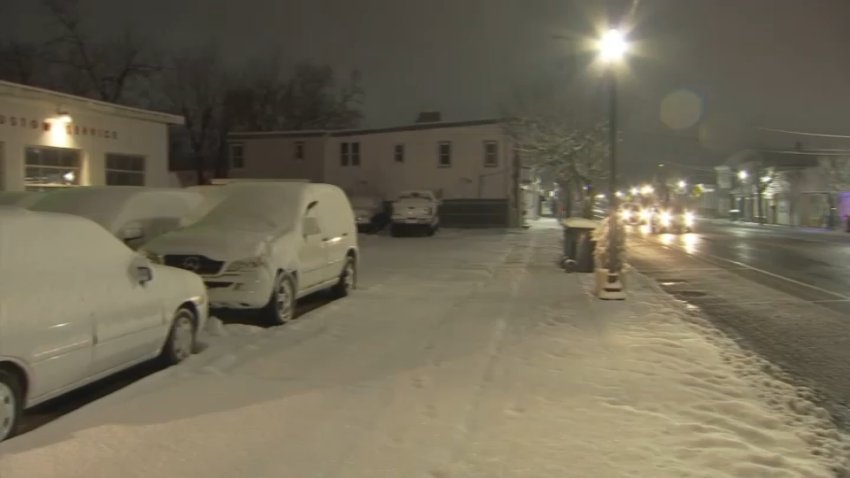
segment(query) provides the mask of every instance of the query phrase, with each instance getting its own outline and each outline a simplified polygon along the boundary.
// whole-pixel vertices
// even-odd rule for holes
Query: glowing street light
[[[645,196],[648,196],[654,193],[654,187],[650,185],[643,185],[641,189],[641,194]]]
[[[744,181],[748,178],[748,174],[746,170],[742,170],[738,172],[738,178],[743,181]]]
[[[684,180],[680,180],[677,185],[679,189],[685,189],[687,186],[687,182]]]
[[[598,44],[599,57],[603,62],[608,63],[616,62],[623,59],[628,50],[628,44],[623,33],[617,29],[610,29],[599,39]]]
[[[639,188],[635,187],[633,187],[630,189],[630,193],[632,196],[636,196],[638,195],[640,191]]]

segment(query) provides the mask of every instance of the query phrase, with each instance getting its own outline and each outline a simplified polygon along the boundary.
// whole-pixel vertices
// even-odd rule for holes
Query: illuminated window
[[[27,147],[25,151],[25,189],[30,190],[40,190],[58,187],[80,186],[81,166],[81,159],[79,150],[62,148],[44,147]]]

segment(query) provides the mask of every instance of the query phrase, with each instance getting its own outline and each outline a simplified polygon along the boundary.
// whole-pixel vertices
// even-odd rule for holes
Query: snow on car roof
[[[264,183],[238,182],[221,186],[222,198],[206,215],[198,220],[196,224],[200,227],[221,227],[253,231],[286,230],[294,227],[298,211],[306,205],[302,205],[306,191],[324,186],[310,183]]]
[[[150,188],[135,186],[97,186],[64,189],[49,192],[35,201],[30,208],[34,211],[41,211],[71,214],[88,218],[113,232],[125,222],[129,221],[150,219],[160,217],[180,217],[200,206],[205,199],[200,193],[170,188]]]
[[[0,205],[17,206],[25,208],[29,207],[45,193],[41,192],[27,191],[8,191],[6,192],[0,192]]]

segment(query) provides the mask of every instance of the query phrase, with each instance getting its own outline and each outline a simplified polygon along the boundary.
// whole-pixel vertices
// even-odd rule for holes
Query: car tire
[[[276,277],[273,286],[272,292],[268,303],[264,308],[260,310],[260,316],[262,321],[270,325],[282,325],[290,321],[295,317],[296,305],[296,292],[295,281],[290,274],[281,271]]]
[[[172,320],[170,331],[162,350],[160,358],[164,365],[171,366],[179,363],[191,356],[195,348],[197,325],[197,318],[195,312],[187,307],[181,307],[176,311]]]
[[[357,283],[357,263],[355,258],[351,256],[348,256],[338,281],[332,288],[331,291],[332,295],[336,298],[343,298],[348,296],[352,290],[356,289]]]
[[[16,434],[23,408],[23,388],[18,378],[13,374],[0,368],[0,441],[10,438]]]

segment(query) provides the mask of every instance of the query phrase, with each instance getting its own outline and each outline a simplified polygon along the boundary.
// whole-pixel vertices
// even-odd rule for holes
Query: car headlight
[[[259,256],[250,258],[233,261],[229,264],[226,270],[228,272],[239,272],[252,270],[262,266],[266,263],[265,257]]]
[[[632,214],[630,210],[626,209],[628,210],[623,210],[621,213],[622,218],[625,220],[630,220]]]
[[[660,214],[659,219],[660,223],[664,226],[670,226],[672,222],[672,218],[670,213],[668,212],[664,212]]]
[[[640,216],[641,220],[646,221],[648,221],[651,217],[651,211],[645,209],[640,211]]]
[[[686,226],[691,226],[694,224],[695,220],[695,216],[694,214],[690,212],[686,212],[684,215],[684,221]]]
[[[146,259],[152,263],[157,264],[165,264],[162,256],[154,252],[147,250],[142,250],[138,252],[140,252]]]

